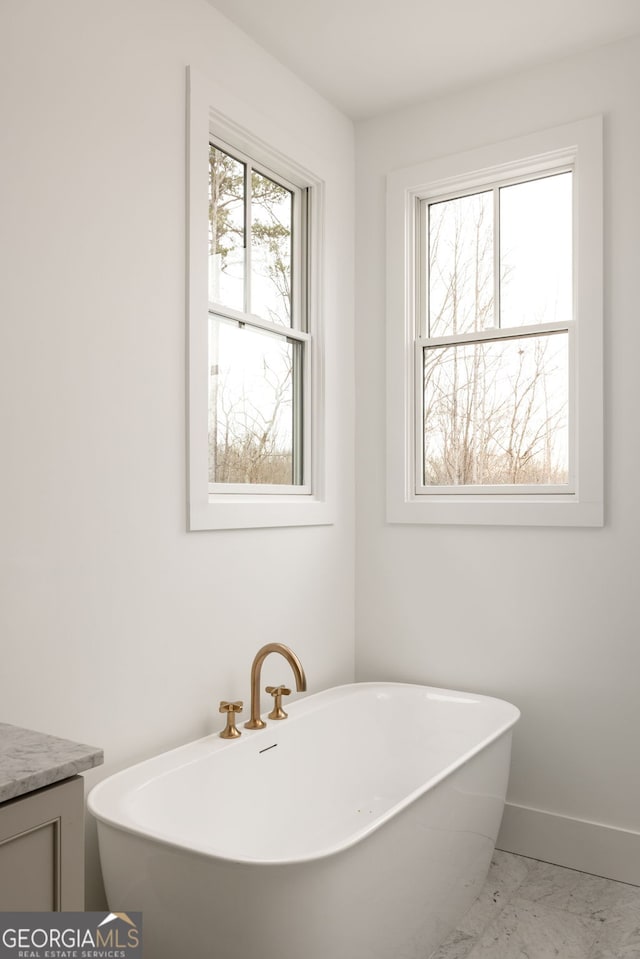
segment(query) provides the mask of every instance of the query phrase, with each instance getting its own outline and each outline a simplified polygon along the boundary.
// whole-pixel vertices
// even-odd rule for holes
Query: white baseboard
[[[566,817],[543,811],[507,803],[496,845],[498,849],[623,882],[640,885],[640,833],[600,824]]]

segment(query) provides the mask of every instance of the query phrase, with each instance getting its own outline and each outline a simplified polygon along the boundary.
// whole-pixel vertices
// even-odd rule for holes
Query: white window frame
[[[264,332],[301,345],[304,357],[301,370],[302,389],[294,391],[295,414],[301,418],[302,444],[294,444],[293,455],[300,460],[295,470],[303,475],[299,483],[283,485],[209,482],[208,489],[210,494],[251,496],[268,494],[273,495],[308,495],[311,491],[312,454],[311,447],[311,336],[309,332],[307,318],[307,267],[306,258],[309,190],[299,186],[212,133],[209,143],[245,165],[247,183],[251,183],[251,173],[255,171],[288,190],[293,195],[292,250],[292,325],[275,324],[259,315],[234,309],[220,302],[208,301],[208,312],[210,317],[229,320],[251,330]],[[245,197],[245,225],[247,237],[244,284],[246,301],[250,299],[251,279],[250,197]]]
[[[396,171],[387,176],[387,520],[392,523],[577,526],[602,526],[603,520],[602,245],[602,117],[593,118]],[[570,169],[573,174],[574,319],[566,323],[502,330],[496,335],[513,337],[528,332],[541,333],[552,327],[569,331],[569,415],[571,476],[567,487],[546,490],[530,486],[519,488],[429,487],[422,486],[422,350],[426,344],[437,345],[437,340],[425,338],[421,313],[420,218],[424,200],[462,195],[512,180],[526,180]],[[484,334],[472,334],[473,341],[484,338]],[[485,335],[495,339],[495,329]]]
[[[329,524],[334,520],[326,482],[324,357],[325,335],[321,300],[324,182],[212,106],[206,81],[188,69],[187,177],[188,247],[187,319],[188,325],[188,525],[190,530],[230,529]],[[208,265],[208,215],[209,145],[211,141],[242,161],[249,157],[258,171],[305,196],[304,235],[304,324],[296,328],[276,327],[276,332],[304,344],[303,397],[303,483],[289,486],[222,484],[208,483],[208,402],[209,388],[208,329],[210,313],[241,322],[247,321],[247,315],[209,302]],[[250,326],[270,332],[274,329],[268,321],[252,315]]]

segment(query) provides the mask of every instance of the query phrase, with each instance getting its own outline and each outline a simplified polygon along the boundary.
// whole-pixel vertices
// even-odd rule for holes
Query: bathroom
[[[637,568],[640,512],[633,479],[640,471],[634,412],[640,402],[636,305],[640,50],[637,4],[612,4],[629,15],[626,27],[537,62],[514,62],[508,73],[486,74],[399,105],[388,101],[355,120],[324,98],[205,0],[116,0],[108,5],[78,0],[9,0],[2,8],[3,248],[1,383],[4,419],[1,720],[103,748],[105,764],[83,775],[88,789],[112,772],[222,728],[219,700],[248,700],[251,662],[260,645],[279,641],[293,648],[304,665],[310,693],[350,681],[389,680],[471,691],[508,700],[523,712],[516,728],[501,850],[640,885],[640,766],[636,760],[640,720]],[[385,515],[385,175],[390,171],[595,116],[604,116],[604,525],[600,527],[393,524]],[[188,64],[209,82],[221,111],[283,151],[300,142],[326,183],[323,308],[327,317],[326,452],[333,515],[326,525],[187,531],[185,284],[185,73]],[[105,909],[95,825],[87,819],[86,909]],[[271,659],[263,671],[264,684],[290,681]],[[578,18],[582,3],[566,6]]]

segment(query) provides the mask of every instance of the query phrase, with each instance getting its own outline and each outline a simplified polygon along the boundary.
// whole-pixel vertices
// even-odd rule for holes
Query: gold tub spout
[[[284,657],[290,665],[294,674],[297,691],[305,691],[307,687],[305,674],[301,662],[292,650],[282,643],[268,643],[259,650],[254,659],[251,670],[251,719],[244,724],[247,729],[260,729],[266,727],[266,722],[260,719],[260,682],[262,665],[266,657],[271,653],[278,653]]]

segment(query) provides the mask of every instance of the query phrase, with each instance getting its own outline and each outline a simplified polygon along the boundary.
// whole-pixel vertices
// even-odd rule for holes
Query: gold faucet
[[[283,684],[277,687],[269,686],[265,687],[265,691],[273,696],[274,700],[274,705],[272,711],[268,713],[268,718],[276,720],[282,720],[288,718],[288,715],[282,707],[282,698],[291,694],[291,689],[284,686]]]
[[[260,729],[268,725],[260,717],[260,679],[262,666],[265,659],[270,653],[275,652],[280,654],[289,662],[295,677],[297,691],[305,691],[307,687],[305,673],[300,661],[290,648],[280,643],[268,643],[259,650],[254,659],[251,670],[251,719],[244,724],[247,729]]]

